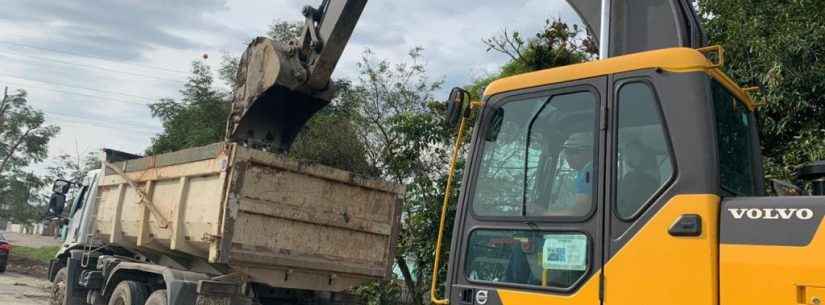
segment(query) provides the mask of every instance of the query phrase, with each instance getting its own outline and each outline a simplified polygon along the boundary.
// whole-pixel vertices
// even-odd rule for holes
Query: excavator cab
[[[825,211],[825,196],[767,197],[759,141],[757,106],[745,90],[723,72],[724,50],[719,47],[696,48],[690,34],[668,42],[650,41],[631,35],[622,24],[637,21],[631,16],[612,19],[610,37],[629,35],[638,42],[627,45],[614,44],[601,60],[538,71],[496,80],[486,88],[481,101],[469,103],[478,113],[459,195],[445,283],[437,282],[444,231],[439,229],[431,293],[434,304],[502,305],[525,304],[681,304],[690,305],[739,304],[819,304],[825,297],[825,260],[819,259],[825,248],[825,234],[821,225]],[[680,12],[686,1],[613,1],[613,9],[632,6],[640,19],[655,9],[670,8],[661,12]],[[814,190],[821,188],[825,170],[820,162],[803,167],[801,176],[814,179]],[[675,14],[675,30],[694,28],[684,15]],[[641,36],[656,38],[655,29],[650,29]],[[459,140],[468,120],[459,122]]]
[[[721,152],[732,150],[743,154],[732,167],[749,164],[748,179],[736,181],[738,191],[754,195],[762,194],[758,154],[744,154],[758,149],[752,101],[737,85],[724,76],[702,52],[687,48],[675,48],[624,55],[599,61],[545,70],[497,80],[487,87],[482,101],[459,202],[447,276],[449,302],[455,304],[598,304],[606,297],[614,303],[639,304],[678,298],[686,304],[706,304],[717,297],[716,290],[706,284],[718,275],[717,269],[708,262],[718,258],[713,235],[717,227],[720,192],[718,159],[706,152],[717,147],[717,125],[696,123],[714,121],[710,115],[718,112],[720,118],[736,117],[739,135],[751,140],[725,144]],[[630,292],[632,287],[658,287],[642,297]],[[656,262],[646,272],[632,271],[644,261]],[[683,277],[704,280],[693,282],[678,280]]]

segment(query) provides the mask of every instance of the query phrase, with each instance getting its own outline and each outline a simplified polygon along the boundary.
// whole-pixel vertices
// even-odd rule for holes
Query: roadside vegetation
[[[14,246],[12,250],[12,256],[29,259],[31,260],[48,264],[51,259],[53,259],[58,250],[59,250],[60,246],[49,246],[36,248],[24,246]]]

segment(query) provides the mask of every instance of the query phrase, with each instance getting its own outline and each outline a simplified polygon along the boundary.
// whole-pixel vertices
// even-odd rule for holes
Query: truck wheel
[[[147,297],[147,290],[145,286],[138,282],[126,280],[119,283],[114,290],[108,303],[108,305],[144,305]]]
[[[67,268],[63,267],[56,273],[54,279],[50,292],[50,305],[66,305],[66,294]]]
[[[3,258],[1,259],[0,260],[0,273],[4,273],[6,271],[8,260],[8,258]]]
[[[168,305],[167,295],[167,291],[165,289],[161,289],[155,291],[150,295],[145,304],[146,305]]]

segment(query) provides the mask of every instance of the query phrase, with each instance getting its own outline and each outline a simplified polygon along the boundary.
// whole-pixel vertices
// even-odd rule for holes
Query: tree
[[[45,117],[42,112],[34,109],[28,105],[26,91],[20,90],[13,94],[9,94],[7,87],[0,102],[0,219],[9,220],[20,223],[27,223],[40,217],[43,208],[33,205],[40,200],[36,191],[43,185],[42,181],[32,174],[26,171],[26,167],[34,163],[39,162],[47,157],[48,143],[59,131],[58,127],[45,124]]]
[[[509,33],[505,28],[500,35],[481,40],[487,47],[487,51],[494,51],[510,56],[510,61],[502,67],[500,77],[524,73],[554,67],[578,63],[592,59],[598,52],[598,46],[590,31],[582,31],[575,23],[571,26],[560,19],[551,20],[547,18],[543,29],[532,38],[525,40],[519,32]]]
[[[444,178],[447,173],[444,165],[448,163],[448,154],[451,132],[443,124],[444,105],[436,102],[433,95],[441,86],[442,81],[429,81],[424,64],[420,63],[422,48],[413,48],[408,55],[408,60],[398,63],[377,59],[374,53],[366,49],[357,67],[358,77],[351,89],[342,94],[341,99],[350,102],[348,108],[356,110],[352,117],[357,131],[356,135],[365,145],[366,158],[382,179],[406,185],[407,189],[402,201],[402,224],[395,262],[413,304],[424,304],[423,296],[429,289],[430,269],[433,256],[433,241],[436,232]],[[389,300],[394,296],[395,282],[386,282],[367,285],[356,290],[370,304],[391,304],[399,302]]]
[[[58,179],[66,180],[75,183],[81,183],[88,173],[89,171],[102,168],[100,157],[96,152],[90,152],[83,156],[74,156],[67,154],[63,154],[53,158],[51,165],[47,167],[48,177],[47,183],[51,183]]]
[[[226,124],[230,109],[230,103],[226,100],[227,95],[214,88],[212,75],[209,66],[201,61],[193,61],[192,66],[192,74],[182,90],[180,91],[183,96],[182,101],[176,101],[170,98],[165,98],[149,106],[153,116],[159,118],[163,124],[164,132],[152,138],[152,144],[147,150],[146,154],[158,154],[218,142],[224,139]]]
[[[276,41],[280,41],[285,43],[291,40],[300,38],[305,23],[301,21],[291,22],[280,20],[275,20],[270,26],[267,35]]]
[[[765,1],[701,0],[698,6],[711,44],[718,44],[724,47],[727,60],[724,68],[731,77],[747,85],[756,85],[762,89],[753,95],[761,104],[759,109],[761,137],[765,166],[768,178],[792,179],[797,166],[813,160],[825,159],[825,82],[822,77],[825,73],[825,2],[814,0],[789,1],[785,2]]]
[[[20,173],[13,176],[0,177],[0,221],[10,221],[14,223],[25,224],[40,220],[45,213],[46,207],[41,204],[45,198],[37,192],[44,184],[42,180],[30,173]]]
[[[45,117],[43,113],[27,105],[26,92],[19,89],[16,94],[8,94],[7,87],[0,102],[0,175],[23,168],[33,163],[39,162],[46,158],[48,151],[48,143],[59,131],[59,127],[45,124]]]
[[[378,170],[367,160],[367,148],[364,142],[359,138],[358,127],[355,123],[358,117],[357,108],[351,96],[352,83],[345,81],[336,81],[334,85],[337,89],[336,96],[331,103],[313,116],[296,138],[288,154],[292,158],[319,163],[328,166],[349,171],[367,177],[375,177],[379,176]]]

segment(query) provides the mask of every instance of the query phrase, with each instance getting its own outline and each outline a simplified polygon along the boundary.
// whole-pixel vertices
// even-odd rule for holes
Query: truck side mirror
[[[460,87],[456,87],[451,90],[447,103],[446,123],[447,127],[452,128],[456,127],[462,115],[465,115],[469,114],[470,102],[470,93]]]
[[[48,210],[48,214],[52,216],[60,216],[65,208],[65,204],[66,198],[64,194],[58,193],[56,192],[51,195],[49,202]]]
[[[66,180],[60,179],[59,179],[54,182],[53,187],[53,193],[63,194],[65,198],[65,196],[69,191],[71,187],[72,183]]]

